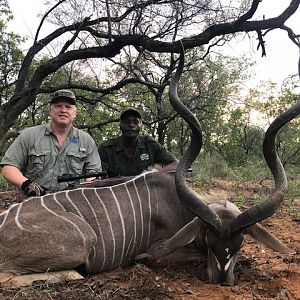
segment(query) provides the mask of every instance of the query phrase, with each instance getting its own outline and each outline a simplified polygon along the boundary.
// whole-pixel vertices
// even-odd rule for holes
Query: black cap
[[[130,109],[127,109],[122,112],[121,111],[120,118],[120,119],[124,119],[129,116],[134,116],[140,119],[142,118],[141,114],[136,110],[132,108],[128,108]]]
[[[58,90],[52,94],[52,97],[50,102],[51,104],[59,102],[59,100],[64,100],[68,102],[73,105],[77,104],[76,103],[76,99],[75,95],[72,91],[63,89],[59,90]]]

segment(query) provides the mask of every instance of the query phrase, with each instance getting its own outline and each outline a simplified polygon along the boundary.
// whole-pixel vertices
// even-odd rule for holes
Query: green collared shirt
[[[145,136],[143,137],[138,137],[137,145],[136,145],[134,153],[130,155],[122,143],[122,137],[112,139],[102,144],[99,149],[99,152],[103,168],[107,172],[109,177],[124,176],[130,176],[137,175],[155,164],[167,165],[176,159],[173,154],[168,151],[159,143],[149,136]]]
[[[62,183],[57,183],[57,177],[66,174],[76,175],[76,174],[101,172],[102,168],[100,159],[95,142],[90,135],[85,132],[74,127],[72,127],[68,136],[63,145],[64,146],[60,146],[58,141],[52,130],[50,124],[44,124],[24,129],[7,150],[0,164],[1,166],[6,165],[16,166],[26,177],[51,191],[56,191],[64,189],[69,185],[66,182]]]

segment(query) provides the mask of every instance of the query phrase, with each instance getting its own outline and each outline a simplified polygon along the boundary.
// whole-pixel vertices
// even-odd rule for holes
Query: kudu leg
[[[5,278],[8,278],[9,274],[17,275],[53,271],[66,270],[73,269],[80,265],[87,265],[89,256],[92,251],[97,239],[96,235],[90,225],[81,218],[75,214],[62,211],[55,213],[45,210],[35,213],[30,212],[19,214],[11,210],[10,214],[16,213],[15,218],[7,218],[7,222],[2,225],[0,231],[0,272],[5,273]]]
[[[74,270],[69,270],[65,271],[61,271],[41,273],[29,274],[15,276],[9,273],[7,277],[5,273],[0,273],[0,283],[1,287],[15,287],[28,286],[33,284],[36,282],[44,282],[48,284],[52,284],[53,283],[70,281],[75,280],[83,279],[83,278],[79,273]]]

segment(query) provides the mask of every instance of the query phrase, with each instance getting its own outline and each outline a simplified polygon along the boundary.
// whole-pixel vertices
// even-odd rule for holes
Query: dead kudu
[[[264,201],[242,212],[234,205],[228,202],[207,204],[195,193],[191,189],[187,187],[185,180],[185,173],[187,169],[196,158],[200,151],[202,146],[202,137],[201,128],[198,120],[179,99],[177,93],[177,85],[183,69],[184,63],[184,51],[181,50],[179,66],[174,77],[171,82],[169,95],[171,104],[174,108],[185,120],[189,125],[192,132],[190,146],[184,154],[176,171],[175,182],[178,197],[181,199],[184,206],[197,216],[193,221],[185,226],[190,228],[186,233],[186,239],[189,235],[189,240],[199,245],[206,245],[207,255],[207,264],[209,280],[210,283],[234,284],[234,269],[238,256],[238,252],[242,246],[244,234],[249,234],[257,240],[261,242],[270,248],[283,253],[292,253],[293,251],[289,249],[281,243],[273,236],[259,225],[257,223],[273,215],[283,202],[285,194],[287,190],[287,180],[285,171],[278,156],[276,151],[275,138],[278,130],[291,120],[299,115],[300,111],[300,101],[276,118],[269,127],[265,135],[263,146],[263,153],[267,164],[273,176],[275,182],[275,186],[268,198]],[[177,246],[181,246],[180,242],[176,242],[178,233],[173,238],[165,242],[166,247],[172,248],[172,242]]]
[[[170,97],[172,105],[188,122],[192,131],[191,144],[181,160],[175,176],[175,183],[173,176],[159,172],[148,172],[126,182],[109,187],[93,188],[80,188],[28,199],[22,203],[16,204],[0,215],[0,280],[6,281],[16,275],[80,268],[87,273],[97,273],[128,265],[136,261],[148,261],[167,254],[188,244],[208,253],[208,265],[209,283],[234,284],[233,271],[239,250],[245,233],[252,235],[255,239],[278,252],[289,253],[289,249],[268,232],[256,223],[272,215],[280,206],[287,188],[285,173],[275,151],[275,135],[280,128],[300,113],[300,102],[277,118],[267,131],[264,143],[264,154],[275,180],[275,187],[268,200],[241,213],[236,206],[227,202],[208,205],[185,184],[185,172],[197,156],[202,146],[202,137],[199,122],[179,101],[177,95],[177,87],[183,66],[183,53],[181,53],[180,65],[170,85]]]

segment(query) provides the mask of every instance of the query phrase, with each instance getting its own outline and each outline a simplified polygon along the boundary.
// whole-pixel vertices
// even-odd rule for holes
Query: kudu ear
[[[194,240],[198,235],[200,231],[206,227],[203,222],[201,222],[199,218],[195,217],[193,220],[188,223],[183,227],[171,238],[164,243],[165,246],[169,248],[173,248],[175,250],[179,248],[183,247],[194,241]]]
[[[269,248],[284,254],[291,254],[295,253],[295,251],[287,247],[282,243],[273,235],[259,224],[255,224],[245,230],[245,233],[250,235],[251,236],[257,241]]]
[[[194,239],[198,236],[200,231],[205,229],[206,227],[203,222],[201,222],[199,218],[195,217],[193,220],[188,223],[183,227],[174,235],[169,239],[166,240],[161,243],[157,244],[154,248],[150,249],[151,254],[155,257],[159,257],[164,256],[175,251],[175,250],[183,247],[194,241]]]

